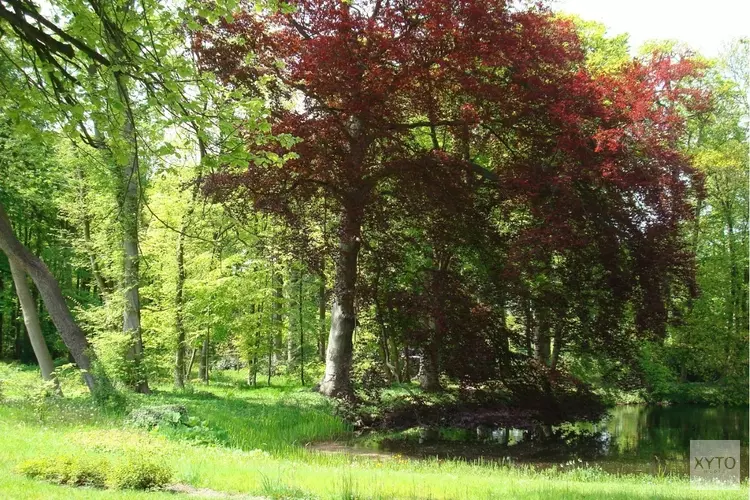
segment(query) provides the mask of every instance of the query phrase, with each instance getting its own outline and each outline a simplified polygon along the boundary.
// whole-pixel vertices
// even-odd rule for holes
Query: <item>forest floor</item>
[[[692,489],[686,477],[618,476],[587,468],[564,471],[509,467],[495,464],[437,460],[412,460],[396,455],[377,456],[324,453],[310,449],[313,443],[348,440],[351,436],[350,428],[335,415],[329,402],[308,389],[274,380],[272,387],[249,388],[242,382],[240,373],[228,372],[218,375],[210,386],[195,385],[193,390],[176,391],[167,385],[157,385],[153,396],[127,395],[126,408],[163,404],[180,404],[203,423],[187,432],[177,432],[167,429],[139,430],[125,424],[126,411],[105,410],[93,404],[73,375],[63,377],[64,398],[44,397],[36,370],[14,365],[0,364],[0,499],[180,499],[184,498],[281,499],[311,498],[340,499],[479,499],[502,498],[537,499],[578,498],[605,499],[654,498],[675,499],[698,498],[748,498],[747,484],[741,490],[705,491]],[[18,472],[18,464],[31,458],[54,460],[69,455],[99,457],[115,460],[131,454],[148,454],[173,470],[173,484],[168,490],[141,492],[66,487],[30,479]]]

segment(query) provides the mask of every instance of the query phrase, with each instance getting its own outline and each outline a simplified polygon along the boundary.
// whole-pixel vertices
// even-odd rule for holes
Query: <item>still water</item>
[[[743,478],[748,478],[748,408],[734,408],[686,406],[621,406],[611,410],[607,418],[596,424],[585,423],[549,428],[538,428],[530,430],[481,428],[474,432],[466,431],[442,432],[440,436],[425,436],[421,439],[401,440],[385,440],[380,443],[379,452],[401,454],[405,456],[496,460],[518,464],[529,464],[539,467],[570,467],[584,465],[597,466],[609,472],[622,473],[687,474],[691,440],[741,440]]]

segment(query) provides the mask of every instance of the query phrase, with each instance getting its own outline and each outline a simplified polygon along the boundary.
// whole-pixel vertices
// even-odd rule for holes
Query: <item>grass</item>
[[[3,400],[0,409],[0,499],[197,498],[178,493],[114,491],[64,487],[27,479],[15,470],[26,459],[72,454],[121,460],[133,453],[150,453],[172,468],[178,483],[244,497],[350,499],[483,499],[506,498],[534,499],[561,498],[622,499],[631,498],[748,498],[747,485],[737,491],[708,492],[691,489],[686,478],[608,475],[593,469],[581,469],[565,472],[510,468],[501,465],[432,460],[418,461],[396,456],[381,459],[310,452],[304,446],[312,441],[350,438],[349,428],[334,415],[330,403],[311,391],[276,381],[277,387],[252,389],[242,386],[239,374],[225,373],[209,386],[199,390],[175,392],[167,386],[158,386],[154,396],[127,395],[128,406],[175,403],[187,405],[190,415],[200,418],[224,437],[224,446],[199,446],[158,431],[140,431],[123,425],[124,413],[99,409],[90,403],[74,377],[63,377],[64,400],[41,397],[36,372],[27,368],[0,364]]]

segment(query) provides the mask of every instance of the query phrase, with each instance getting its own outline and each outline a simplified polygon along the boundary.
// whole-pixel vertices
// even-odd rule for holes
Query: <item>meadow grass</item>
[[[369,457],[319,453],[307,450],[306,445],[314,441],[351,438],[350,428],[334,415],[330,402],[308,390],[274,379],[274,388],[246,388],[239,373],[223,372],[211,385],[185,391],[173,391],[167,386],[157,386],[154,396],[127,395],[128,407],[150,404],[177,403],[186,405],[190,414],[207,422],[209,428],[220,430],[226,444],[218,446],[200,446],[157,431],[146,432],[124,425],[124,412],[102,410],[91,403],[74,378],[64,377],[65,400],[40,397],[36,372],[25,368],[0,364],[3,400],[0,404],[0,498],[18,499],[97,498],[189,498],[183,494],[160,492],[130,492],[63,487],[26,479],[15,470],[26,459],[74,454],[120,460],[134,453],[148,453],[174,469],[175,482],[237,496],[232,497],[354,499],[480,499],[513,498],[525,499],[570,498],[612,499],[641,498],[748,498],[747,486],[735,491],[703,491],[691,489],[687,480],[679,477],[615,476],[591,469],[564,471],[511,468],[492,463],[484,464],[437,460],[409,460],[399,456]]]

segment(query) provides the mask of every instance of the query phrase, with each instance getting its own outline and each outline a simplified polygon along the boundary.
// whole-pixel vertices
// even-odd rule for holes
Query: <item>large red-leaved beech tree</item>
[[[253,164],[243,168],[226,167],[208,179],[207,190],[222,199],[250,199],[255,207],[293,218],[295,203],[325,196],[330,206],[338,206],[338,244],[331,324],[322,393],[332,396],[349,395],[358,261],[366,216],[385,186],[417,189],[430,183],[413,182],[415,170],[449,172],[469,191],[488,186],[502,194],[505,206],[520,207],[529,214],[515,232],[508,268],[512,270],[530,258],[549,259],[552,253],[599,245],[598,257],[615,272],[619,248],[630,248],[628,259],[643,259],[640,275],[627,277],[642,290],[644,304],[662,292],[662,282],[649,283],[647,269],[656,265],[652,280],[686,266],[675,231],[690,212],[686,192],[694,181],[687,160],[676,151],[681,128],[680,106],[696,104],[701,98],[677,83],[697,69],[688,59],[634,62],[615,75],[594,76],[586,70],[583,51],[572,25],[559,19],[543,7],[523,8],[504,0],[300,0],[281,11],[258,11],[252,6],[217,25],[206,25],[194,38],[202,67],[216,72],[227,85],[257,93],[260,80],[273,98],[273,132],[276,137],[294,136],[301,140],[290,148],[296,155],[281,166]],[[248,147],[259,149],[256,140],[248,134]]]

